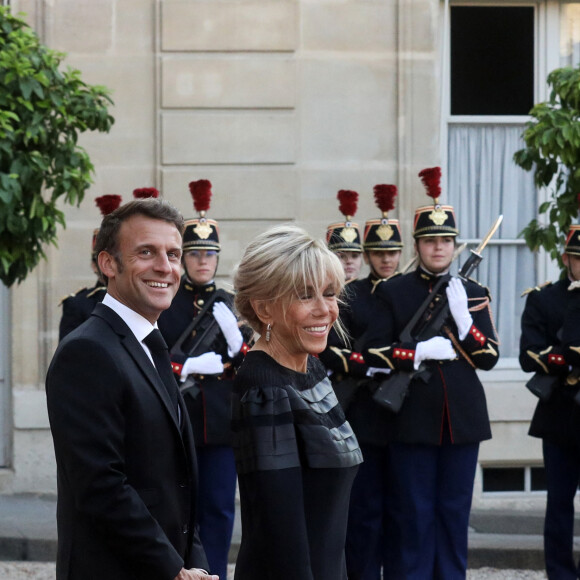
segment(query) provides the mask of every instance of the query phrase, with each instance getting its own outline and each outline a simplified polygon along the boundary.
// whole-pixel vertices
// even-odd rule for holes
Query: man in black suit
[[[183,219],[173,207],[161,200],[152,199],[129,202],[104,218],[96,242],[99,268],[107,282],[107,293],[101,304],[97,304],[91,317],[60,343],[49,369],[46,384],[48,409],[57,462],[58,494],[57,522],[59,541],[57,560],[57,579],[140,580],[218,580],[199,568],[207,568],[207,561],[195,528],[196,481],[197,469],[191,428],[185,408],[174,381],[161,379],[170,370],[168,356],[160,362],[148,336],[155,328],[158,315],[169,306],[179,286]]]

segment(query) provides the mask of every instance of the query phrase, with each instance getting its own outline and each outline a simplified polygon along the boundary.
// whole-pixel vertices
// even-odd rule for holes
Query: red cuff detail
[[[363,364],[365,363],[364,359],[361,353],[353,352],[352,352],[349,358],[350,361],[353,361],[358,363]]]
[[[172,369],[173,373],[179,375],[177,376],[181,376],[182,368],[183,370],[183,365],[172,361],[171,364]]]
[[[479,331],[475,326],[476,325],[472,325],[469,331],[469,332],[478,343],[483,346],[486,342],[486,338],[484,334]]]
[[[240,352],[244,355],[245,355],[250,351],[250,347],[244,342],[241,347]]]
[[[549,354],[548,357],[548,364],[559,365],[565,365],[566,363],[565,359],[562,355],[558,354]]]
[[[414,358],[415,352],[416,351],[408,349],[396,348],[393,351],[393,358],[397,359],[408,360],[413,360]]]

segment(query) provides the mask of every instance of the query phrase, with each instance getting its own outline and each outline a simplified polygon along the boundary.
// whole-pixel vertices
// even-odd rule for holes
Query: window
[[[513,7],[485,6],[452,6],[451,11],[451,115],[526,115],[533,105],[534,97],[534,10],[533,6]]]
[[[491,466],[482,468],[483,493],[502,493],[517,492],[521,493],[540,492],[546,492],[545,475],[545,471],[543,466],[508,467],[498,467]]]
[[[528,113],[534,103],[535,5],[455,5],[450,6],[449,114],[447,132],[447,173],[449,202],[455,207],[461,239],[473,248],[483,237],[500,214],[504,216],[502,225],[485,250],[484,259],[473,276],[484,285],[489,287],[492,298],[491,306],[501,342],[500,351],[502,358],[517,358],[519,350],[520,320],[525,301],[519,297],[525,289],[537,285],[536,259],[518,235],[535,215],[538,203],[532,173],[523,171],[512,162],[513,154],[524,145],[521,136]],[[459,265],[466,259],[467,251],[458,259]]]

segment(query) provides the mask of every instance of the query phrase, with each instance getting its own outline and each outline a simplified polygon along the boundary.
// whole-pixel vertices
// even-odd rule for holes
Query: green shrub
[[[79,205],[92,181],[93,166],[86,151],[78,145],[78,134],[87,131],[108,132],[114,122],[106,107],[112,103],[107,88],[88,85],[82,81],[78,70],[58,70],[65,55],[42,45],[34,31],[22,20],[12,15],[8,8],[0,8],[0,280],[9,287],[16,282],[21,282],[45,255],[42,247],[49,243],[56,245],[57,225],[65,226],[64,213],[57,208],[57,200],[62,197],[65,203]]]
[[[551,89],[549,100],[535,105],[530,112],[531,120],[527,122],[523,135],[525,147],[514,154],[514,162],[527,171],[533,171],[535,184],[539,188],[546,188],[548,199],[539,206],[538,214],[547,216],[543,223],[536,219],[532,220],[521,233],[530,249],[536,251],[543,247],[555,261],[564,269],[561,257],[567,231],[573,219],[578,216],[578,195],[580,191],[580,68],[565,67],[554,70],[549,75],[547,81]]]

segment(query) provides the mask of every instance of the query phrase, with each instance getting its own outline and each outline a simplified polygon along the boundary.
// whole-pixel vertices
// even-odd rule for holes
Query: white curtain
[[[520,321],[525,299],[520,297],[522,291],[536,284],[535,257],[518,236],[524,227],[536,214],[536,193],[532,172],[526,172],[514,164],[512,159],[515,151],[523,147],[522,135],[523,125],[450,124],[448,138],[448,196],[447,200],[454,206],[461,239],[483,238],[500,213],[504,216],[501,227],[483,253],[483,261],[471,276],[490,289],[492,298],[492,311],[501,342],[500,352],[502,357],[517,357],[519,350]],[[462,265],[468,254],[468,248],[476,249],[471,244],[458,259],[458,266]]]

